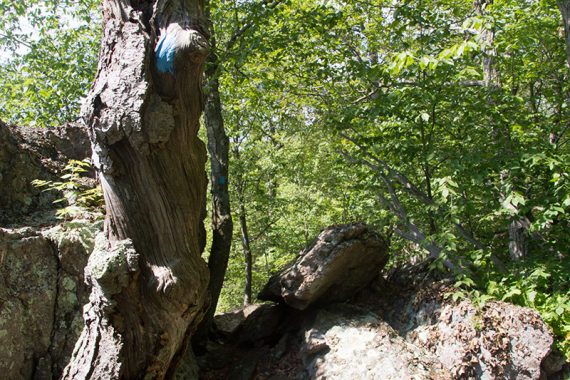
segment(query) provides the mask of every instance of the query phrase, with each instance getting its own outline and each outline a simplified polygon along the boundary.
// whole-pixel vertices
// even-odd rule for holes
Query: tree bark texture
[[[105,232],[99,236],[85,271],[86,279],[92,289],[89,302],[84,308],[85,327],[64,374],[63,379],[159,379],[171,377],[190,336],[203,315],[207,297],[208,270],[201,256],[205,243],[204,227],[206,179],[205,173],[206,149],[197,136],[202,108],[201,79],[208,50],[202,0],[103,0],[104,30],[97,77],[82,110],[82,117],[89,129],[95,165],[98,171],[106,203]],[[166,72],[159,71],[154,51],[160,39],[171,36],[173,69]]]
[[[557,4],[559,8],[561,13],[564,26],[565,37],[567,57],[567,62],[570,69],[570,0],[557,0]]]
[[[520,219],[513,219],[509,225],[509,251],[510,257],[512,261],[517,261],[522,259],[526,257],[528,251],[526,239],[526,233],[530,226],[530,223],[527,218],[524,217]]]

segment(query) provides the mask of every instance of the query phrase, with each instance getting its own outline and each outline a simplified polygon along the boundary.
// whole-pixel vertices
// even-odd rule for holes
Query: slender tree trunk
[[[524,258],[527,254],[527,245],[525,237],[526,230],[530,227],[530,223],[527,218],[522,218],[518,219],[514,219],[509,225],[509,252],[511,260],[515,261]]]
[[[216,51],[215,33],[210,21],[210,44],[211,49],[207,59],[206,70],[207,83],[205,87],[206,95],[206,101],[204,118],[208,139],[208,149],[210,156],[211,170],[212,228],[213,237],[208,264],[210,275],[210,280],[208,288],[211,299],[209,308],[199,328],[194,341],[195,345],[199,346],[205,343],[213,320],[222,288],[230,254],[232,240],[233,228],[230,206],[230,199],[228,187],[229,149],[229,140],[225,132],[221,100],[219,90],[219,79],[220,65]],[[210,3],[206,0],[206,13],[209,20],[210,20]]]
[[[499,83],[499,78],[498,73],[496,70],[495,61],[496,51],[494,47],[494,42],[495,34],[493,29],[484,28],[481,32],[481,37],[487,46],[484,49],[483,67],[484,79],[485,84],[490,87],[498,87]],[[493,4],[494,0],[474,0],[474,5],[476,13],[480,16],[484,16],[487,14],[486,9],[488,6]]]
[[[238,171],[234,182],[239,211],[239,217],[241,237],[242,247],[244,253],[245,269],[244,306],[251,304],[252,298],[252,268],[253,260],[247,223],[247,219],[245,203],[245,193],[247,185],[247,182],[244,177],[244,174]],[[240,161],[240,142],[239,138],[234,138],[232,150],[233,156],[236,161]]]
[[[566,46],[567,58],[567,62],[570,69],[570,0],[556,0],[561,13],[564,26]]]
[[[430,201],[434,200],[431,186],[432,172],[428,157],[429,143],[430,138],[426,134],[425,128],[423,120],[420,120],[420,132],[422,144],[422,169],[424,173],[424,178],[426,185],[426,194]],[[437,228],[434,216],[434,213],[432,209],[429,209],[428,212],[429,234],[432,235],[437,232]],[[431,119],[432,127],[432,131],[435,127],[436,119],[436,106],[435,102],[432,106]]]
[[[570,70],[570,0],[557,0],[557,4],[561,14],[564,28],[565,41],[568,67]],[[551,132],[549,137],[550,143],[557,146],[564,133],[568,128],[568,124],[564,126],[561,134]],[[570,98],[564,95],[562,89],[562,85],[559,86],[560,99],[566,99],[566,104],[570,107]],[[560,83],[562,83],[566,80],[567,76],[562,76]],[[562,101],[559,107],[559,110],[562,110]],[[559,114],[563,114],[560,111]]]
[[[205,170],[206,150],[197,135],[202,107],[201,78],[208,49],[201,0],[161,0],[151,1],[103,0],[104,33],[97,77],[82,111],[84,121],[89,127],[95,162],[101,180],[107,211],[104,233],[99,237],[86,269],[86,279],[92,287],[90,302],[84,309],[85,327],[63,376],[64,379],[160,379],[171,376],[191,334],[202,317],[207,296],[208,270],[200,256],[205,244],[204,218],[206,182]],[[170,41],[175,53],[164,70],[154,52],[159,42]]]
[[[490,89],[500,89],[500,81],[495,62],[496,51],[494,47],[494,41],[495,35],[494,30],[485,27],[481,32],[481,36],[487,46],[484,52],[483,65],[484,81],[486,86]],[[526,232],[525,224],[515,215],[509,223],[509,254],[512,259],[519,259],[527,255]],[[500,154],[504,156],[511,156],[511,141],[510,128],[506,128],[502,130],[495,128],[493,133],[501,150]],[[474,5],[476,13],[480,16],[487,16],[486,8],[493,4],[494,0],[474,0]],[[502,182],[510,180],[510,172],[507,170],[500,174]],[[499,194],[501,202],[506,198],[508,194]],[[490,98],[489,103],[491,107],[494,101]],[[513,206],[515,212],[519,212],[517,208]]]
[[[248,231],[245,207],[243,202],[240,202],[239,209],[240,207],[240,226],[242,241],[242,246],[244,254],[245,262],[245,270],[246,278],[245,276],[244,297],[244,306],[251,304],[252,300],[252,263],[253,265],[252,253],[250,245],[250,240]]]

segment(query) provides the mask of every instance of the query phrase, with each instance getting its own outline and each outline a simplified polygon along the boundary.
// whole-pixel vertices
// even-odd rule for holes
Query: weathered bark
[[[570,69],[570,0],[557,0],[557,4],[559,8],[561,13],[564,26],[566,46],[567,58],[567,62]]]
[[[210,189],[212,200],[212,244],[208,261],[208,266],[210,273],[210,281],[208,287],[210,298],[210,306],[200,326],[193,342],[197,345],[204,343],[213,320],[222,288],[230,254],[233,230],[228,187],[229,149],[229,140],[225,132],[221,100],[219,90],[219,73],[221,68],[218,57],[215,52],[216,48],[215,34],[212,25],[210,25],[210,53],[207,60],[206,69],[207,84],[205,88],[206,94],[206,101],[204,118],[208,139],[207,145],[210,157],[211,170]],[[209,1],[205,1],[207,18],[210,19]]]
[[[89,127],[94,160],[102,185],[107,211],[104,234],[99,237],[86,269],[86,280],[92,287],[90,302],[84,309],[85,327],[62,378],[69,379],[159,379],[171,376],[185,343],[203,314],[207,291],[208,270],[200,256],[205,244],[204,226],[206,179],[204,171],[206,156],[204,144],[197,137],[202,106],[201,77],[208,50],[201,0],[163,0],[149,1],[103,0],[104,32],[97,78],[82,111],[83,120]],[[170,35],[175,40],[172,71],[162,73],[157,70],[154,50],[159,38]]]

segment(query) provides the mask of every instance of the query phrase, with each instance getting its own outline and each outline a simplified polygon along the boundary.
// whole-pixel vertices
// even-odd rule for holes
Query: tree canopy
[[[0,77],[0,119],[26,125],[49,126],[56,126],[64,122],[74,120],[78,117],[81,100],[87,94],[95,73],[101,30],[100,2],[92,0],[75,1],[29,0],[18,2],[4,0],[0,2]]]

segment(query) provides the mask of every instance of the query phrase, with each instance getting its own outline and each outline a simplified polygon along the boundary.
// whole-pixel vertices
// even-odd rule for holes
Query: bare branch
[[[392,168],[388,163],[373,155],[353,138],[342,133],[341,136],[356,145],[365,155],[380,165],[378,166],[366,159],[357,159],[344,151],[340,153],[352,163],[359,163],[371,168],[384,183],[390,195],[391,200],[386,199],[383,195],[380,195],[380,200],[405,226],[409,232],[407,234],[398,228],[395,232],[404,238],[422,246],[430,252],[430,257],[436,258],[440,256],[442,249],[434,243],[429,241],[424,233],[414,224],[410,222],[405,209],[401,203],[393,185],[389,177],[399,182],[405,191],[428,206],[434,205],[434,201],[418,188],[402,173]],[[477,239],[459,223],[453,224],[461,237],[479,249],[484,250],[488,249],[482,242]],[[505,267],[501,260],[497,258],[493,253],[490,258],[500,271],[504,271]],[[447,263],[446,267],[451,268]]]
[[[392,168],[388,163],[369,152],[366,148],[359,143],[353,138],[345,134],[341,134],[342,137],[351,142],[359,148],[362,153],[377,163],[402,185],[404,190],[427,205],[433,204],[433,200],[430,198],[422,191],[418,188],[402,173]],[[364,159],[364,163],[372,169],[376,171],[380,170],[377,166]]]
[[[409,220],[407,213],[400,201],[397,193],[390,179],[377,167],[368,161],[361,159],[356,159],[345,151],[340,151],[340,154],[344,156],[348,160],[353,163],[360,163],[375,169],[373,169],[384,183],[390,195],[390,201],[382,194],[378,195],[380,202],[392,212],[396,216],[407,231],[397,227],[395,228],[395,232],[403,238],[413,242],[427,250],[430,258],[436,259],[440,257],[443,249],[434,242],[429,240],[420,228]],[[464,269],[460,268],[447,259],[442,261],[446,267],[454,273],[465,273]]]

